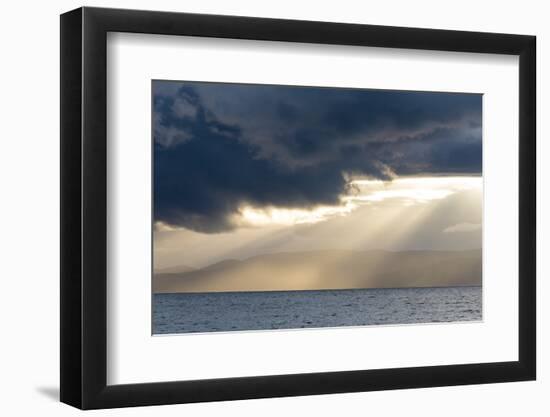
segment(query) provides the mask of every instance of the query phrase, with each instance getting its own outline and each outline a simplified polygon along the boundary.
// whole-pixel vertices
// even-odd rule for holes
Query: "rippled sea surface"
[[[452,287],[446,288],[355,289],[347,290],[211,293],[189,293],[153,294],[153,334],[163,334],[207,332],[331,327],[469,321],[478,321],[482,319],[482,287]]]

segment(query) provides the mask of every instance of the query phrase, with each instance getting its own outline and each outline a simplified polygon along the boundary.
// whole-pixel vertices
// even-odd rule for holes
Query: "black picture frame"
[[[82,409],[90,409],[322,394],[532,380],[536,378],[536,160],[536,38],[531,36],[395,27],[163,12],[95,8],[84,7],[61,15],[61,350],[61,401]],[[277,41],[517,55],[519,59],[519,354],[518,361],[488,363],[282,375],[119,385],[107,385],[107,251],[107,182],[106,41],[108,32],[121,32]]]

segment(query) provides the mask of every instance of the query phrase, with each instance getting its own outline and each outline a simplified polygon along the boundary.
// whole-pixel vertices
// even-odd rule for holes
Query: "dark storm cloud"
[[[368,142],[363,148],[359,148],[354,151],[355,156],[361,151],[362,156],[370,155],[391,168],[395,172],[400,175],[437,174],[480,174],[482,166],[482,152],[481,129],[477,127],[473,130],[461,128],[435,128],[427,134],[421,134],[411,137],[405,136],[391,142],[377,141]]]
[[[199,231],[211,233],[229,230],[235,226],[232,217],[244,203],[256,206],[307,207],[339,203],[348,186],[345,178],[350,175],[388,178],[390,171],[399,175],[460,173],[479,174],[481,169],[481,95],[408,92],[200,83],[154,82],[154,154],[155,220]]]

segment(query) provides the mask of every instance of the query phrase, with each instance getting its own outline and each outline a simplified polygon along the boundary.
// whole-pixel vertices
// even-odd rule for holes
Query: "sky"
[[[377,249],[396,250],[436,249],[441,250],[481,249],[482,178],[482,95],[469,94],[194,82],[153,81],[154,207],[154,261],[156,270],[182,265],[199,268],[227,259],[244,259],[261,254],[332,249],[361,250]]]

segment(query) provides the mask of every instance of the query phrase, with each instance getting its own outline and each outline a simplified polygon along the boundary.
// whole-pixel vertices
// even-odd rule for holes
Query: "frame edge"
[[[536,154],[537,150],[536,131],[536,36],[526,36],[519,57],[519,158],[519,272],[519,330],[519,359],[529,380],[536,380],[537,349],[536,344],[536,253],[537,237],[536,233],[537,209],[537,161]]]
[[[82,408],[82,328],[81,321],[82,313],[81,292],[82,288],[81,221],[81,198],[82,194],[81,175],[81,157],[82,153],[81,138],[82,116],[82,9],[77,9],[60,15],[60,195],[60,374],[60,401],[78,408]]]

